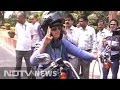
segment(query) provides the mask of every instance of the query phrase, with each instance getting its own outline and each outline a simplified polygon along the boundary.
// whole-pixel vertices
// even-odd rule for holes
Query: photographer
[[[109,68],[106,68],[104,64],[106,63],[103,63],[103,79],[107,79],[108,73],[109,73],[109,69],[111,68],[112,74],[112,79],[117,79],[117,75],[119,68],[119,59],[120,47],[119,43],[120,45],[120,38],[119,38],[117,34],[116,36],[116,31],[119,32],[117,31],[118,25],[118,21],[116,19],[112,19],[109,23],[109,32],[107,33],[107,37],[104,39],[103,46],[107,46],[108,45],[110,49],[109,56],[110,54],[110,59],[111,63],[109,63]]]

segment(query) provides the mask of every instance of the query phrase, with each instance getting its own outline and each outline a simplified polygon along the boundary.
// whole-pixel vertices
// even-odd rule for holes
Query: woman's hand
[[[46,46],[47,45],[52,41],[53,37],[52,35],[51,37],[51,29],[52,28],[48,27],[47,33],[45,37],[43,39],[43,44]]]
[[[47,33],[45,37],[43,38],[42,43],[40,47],[40,53],[44,53],[46,46],[52,41],[53,37],[51,35],[51,30],[49,26],[47,32]]]

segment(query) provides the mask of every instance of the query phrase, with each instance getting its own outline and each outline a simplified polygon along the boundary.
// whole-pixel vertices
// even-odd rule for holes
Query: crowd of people
[[[110,52],[109,51],[110,60],[110,62],[111,60],[109,69],[104,66],[104,62],[101,62],[102,66],[103,74],[103,79],[107,79],[108,77],[109,70],[111,67],[112,74],[112,79],[117,79],[117,75],[119,68],[120,47],[120,38],[117,36],[113,36],[113,31],[117,29],[119,25],[117,20],[116,19],[112,19],[109,23],[109,27],[107,29],[105,26],[105,21],[101,19],[99,21],[98,19],[97,28],[97,34],[93,27],[89,25],[89,21],[86,16],[82,16],[78,18],[79,20],[78,24],[75,26],[73,25],[74,21],[74,19],[72,15],[68,13],[64,16],[62,16],[59,12],[55,11],[45,11],[42,16],[40,23],[39,24],[38,17],[35,15],[30,15],[29,20],[30,18],[31,22],[28,22],[23,12],[19,12],[17,15],[18,22],[16,24],[15,29],[15,33],[17,37],[16,50],[16,70],[21,70],[22,60],[24,56],[26,63],[28,73],[31,70],[32,66],[36,65],[37,66],[35,59],[34,59],[36,55],[44,53],[48,53],[53,61],[60,57],[64,60],[68,60],[71,63],[81,79],[89,79],[89,71],[92,60],[97,60],[97,58],[100,58],[102,53],[106,47],[107,46],[109,46]],[[16,77],[16,78],[20,79],[21,77],[20,76]]]

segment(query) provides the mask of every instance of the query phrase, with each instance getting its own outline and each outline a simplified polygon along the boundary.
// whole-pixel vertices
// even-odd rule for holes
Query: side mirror
[[[55,62],[58,64],[63,64],[63,60],[60,58],[58,58],[58,60],[57,58]]]
[[[50,59],[50,55],[46,53],[43,53],[38,55],[34,58],[36,58],[36,61],[39,65],[39,63],[42,64],[48,64],[51,60]]]

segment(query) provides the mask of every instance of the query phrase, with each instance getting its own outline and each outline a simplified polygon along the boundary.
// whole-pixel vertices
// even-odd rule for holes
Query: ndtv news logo
[[[28,76],[35,75],[36,77],[40,76],[41,77],[54,77],[58,75],[58,72],[56,71],[34,71],[33,73],[32,69],[30,72],[28,72],[25,70],[4,70],[4,77],[9,77],[7,76],[12,77],[20,76],[19,75],[19,73],[21,77],[24,76],[24,75],[30,77]]]

